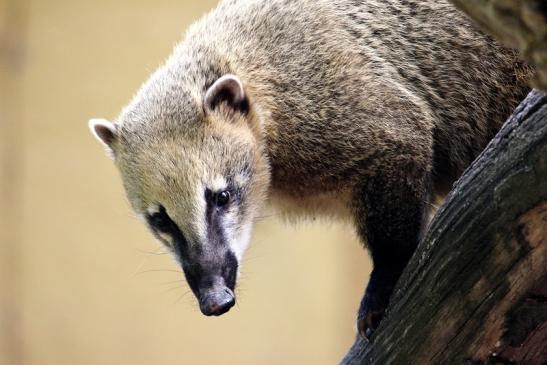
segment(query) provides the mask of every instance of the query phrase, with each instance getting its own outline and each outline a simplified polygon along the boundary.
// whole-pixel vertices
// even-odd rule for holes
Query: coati
[[[353,221],[362,243],[369,248],[374,267],[358,312],[358,332],[368,338],[381,320],[392,290],[421,237],[433,197],[446,194],[453,182],[480,152],[528,91],[525,81],[528,71],[511,50],[504,49],[474,26],[446,0],[226,0],[192,27],[167,61],[148,80],[114,123],[94,118],[89,126],[114,159],[134,211],[145,219],[153,234],[170,249],[182,265],[183,272],[205,315],[222,315],[235,304],[234,290],[241,258],[250,240],[252,225],[260,208],[268,202],[284,214],[295,216],[325,216]]]

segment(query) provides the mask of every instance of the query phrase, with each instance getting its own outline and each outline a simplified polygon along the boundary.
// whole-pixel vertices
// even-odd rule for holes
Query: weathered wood
[[[465,12],[487,31],[494,35],[499,40],[508,46],[519,49],[525,60],[536,68],[537,72],[534,86],[547,91],[547,0],[451,0],[455,5]]]
[[[533,91],[519,107],[490,144],[456,184],[434,219],[428,232],[402,276],[395,290],[385,317],[369,343],[358,338],[342,364],[529,364],[547,364],[547,99],[542,92]]]

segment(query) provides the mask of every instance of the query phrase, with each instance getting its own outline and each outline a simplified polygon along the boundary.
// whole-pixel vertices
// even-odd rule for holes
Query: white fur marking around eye
[[[145,225],[147,221],[145,215],[140,213],[136,213],[137,218],[138,218],[140,222],[141,220],[141,223],[145,223]]]
[[[167,243],[170,247],[174,247],[173,240],[172,236],[169,234],[162,232],[157,232],[158,236],[165,242],[163,243]]]
[[[216,176],[210,183],[210,184],[209,188],[214,192],[216,192],[224,190],[227,188],[227,182],[225,178],[221,176]]]
[[[159,205],[155,204],[151,205],[147,208],[147,213],[150,215],[152,215],[159,212]]]

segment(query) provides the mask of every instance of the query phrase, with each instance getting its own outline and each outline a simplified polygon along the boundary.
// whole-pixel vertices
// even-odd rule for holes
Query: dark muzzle
[[[204,315],[211,316],[219,316],[225,313],[230,310],[230,308],[234,306],[235,302],[235,296],[232,290],[227,287],[223,285],[222,286],[218,285],[202,291],[199,297],[199,301],[200,309]]]

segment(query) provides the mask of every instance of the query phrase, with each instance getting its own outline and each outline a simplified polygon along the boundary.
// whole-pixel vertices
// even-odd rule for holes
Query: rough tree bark
[[[402,276],[395,290],[385,317],[369,343],[358,338],[342,364],[481,364],[547,364],[547,98],[541,91],[533,91],[519,107],[490,144],[457,183],[433,221],[428,232]]]

